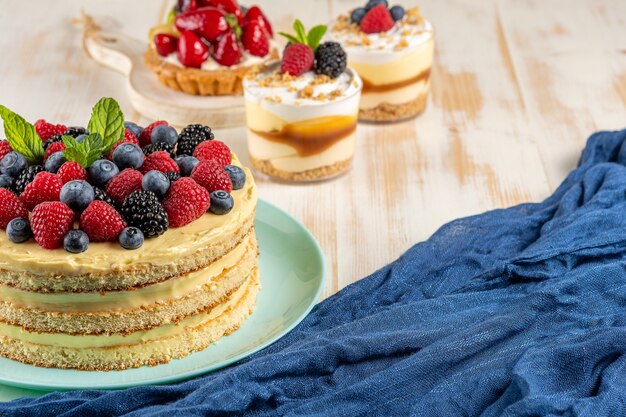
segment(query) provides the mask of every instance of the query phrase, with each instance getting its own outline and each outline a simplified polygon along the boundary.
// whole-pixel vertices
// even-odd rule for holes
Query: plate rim
[[[192,370],[178,374],[165,376],[141,382],[122,382],[107,384],[92,385],[42,384],[17,381],[0,376],[0,384],[14,387],[46,392],[59,391],[90,390],[110,390],[123,389],[142,386],[162,385],[184,381],[222,369],[251,355],[271,345],[288,334],[309,315],[312,310],[319,302],[326,283],[327,270],[325,255],[319,243],[315,237],[303,223],[281,208],[259,197],[257,204],[257,211],[259,206],[264,205],[271,209],[275,210],[294,221],[313,243],[313,247],[318,254],[322,265],[319,285],[312,300],[305,310],[288,326],[284,330],[249,350],[217,364]],[[107,375],[102,371],[81,371],[101,376]],[[40,368],[44,369],[63,370],[59,368]],[[33,365],[23,364],[35,368],[39,368]],[[187,356],[176,360],[184,360]]]

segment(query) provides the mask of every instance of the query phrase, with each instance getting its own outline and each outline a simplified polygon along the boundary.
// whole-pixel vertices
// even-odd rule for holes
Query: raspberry
[[[156,121],[149,125],[143,130],[138,139],[139,141],[140,147],[144,148],[142,147],[149,145],[151,142],[151,135],[152,131],[156,126],[163,125],[168,125],[168,122],[164,121]]]
[[[88,176],[87,172],[79,163],[71,161],[73,162],[66,162],[61,166],[57,172],[57,174],[61,180],[62,183],[64,184],[73,180],[83,180],[88,181]]]
[[[20,199],[29,210],[33,210],[39,203],[54,201],[59,201],[60,197],[60,192],[63,185],[59,176],[48,172],[39,172],[31,183],[27,185],[20,197]]]
[[[295,43],[290,45],[285,49],[281,65],[281,72],[289,74],[293,76],[298,76],[308,71],[313,67],[314,61],[314,53],[310,46],[300,43]]]
[[[28,210],[15,194],[4,188],[0,188],[0,229],[4,230],[9,222],[15,218],[24,218],[28,219]]]
[[[45,121],[44,119],[40,119],[35,122],[34,126],[38,135],[39,135],[43,143],[51,137],[57,135],[63,134],[67,131],[67,127],[60,124],[54,125]]]
[[[224,166],[229,165],[232,161],[232,154],[228,146],[223,142],[215,140],[203,142],[197,146],[193,154],[199,161],[210,159],[214,160]]]
[[[45,151],[44,161],[48,159],[49,156],[57,152],[63,151],[67,148],[66,147],[62,142],[54,142],[49,144]]]
[[[36,242],[42,247],[46,249],[54,249],[62,247],[64,236],[72,229],[74,221],[74,212],[65,204],[61,202],[43,202],[35,207],[32,213],[31,224],[34,237]]]
[[[120,214],[110,205],[102,201],[92,201],[82,214],[80,218],[80,227],[89,237],[91,242],[101,242],[115,240],[121,232],[127,225]]]
[[[2,141],[0,141],[0,160],[7,154],[13,151],[8,141],[4,140]]]
[[[138,171],[133,169],[127,168],[108,182],[106,188],[106,192],[116,203],[121,205],[126,198],[135,191],[142,189],[142,183],[143,175]]]
[[[232,191],[232,183],[230,177],[221,164],[211,159],[207,159],[198,163],[191,173],[191,177],[200,185],[210,192],[208,193],[219,190],[223,190],[229,193]]]
[[[363,32],[368,34],[384,32],[390,30],[395,24],[390,12],[384,4],[380,4],[369,10],[369,12],[361,19],[360,27]]]
[[[107,159],[112,159],[112,157],[113,153],[118,146],[124,143],[132,143],[138,145],[139,145],[139,141],[135,135],[128,129],[125,129],[124,134],[124,139],[121,140],[114,144],[110,152],[107,156]]]
[[[180,227],[190,223],[202,216],[208,210],[210,203],[209,193],[206,189],[199,185],[191,178],[185,177],[173,183],[163,203],[164,208],[168,215],[170,227]]]
[[[174,172],[178,174],[180,173],[180,169],[176,163],[171,157],[169,153],[165,151],[157,151],[147,156],[143,164],[140,169],[141,173],[145,173],[151,170],[156,170],[160,171],[164,173],[169,172]]]

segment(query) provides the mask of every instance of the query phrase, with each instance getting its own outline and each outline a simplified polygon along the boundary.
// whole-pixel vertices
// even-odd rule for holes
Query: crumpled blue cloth
[[[141,387],[122,391],[90,391],[50,394],[37,399],[22,399],[0,405],[1,416],[237,416],[363,416],[626,416],[626,131],[596,133],[590,138],[577,167],[550,198],[541,203],[521,205],[454,221],[444,226],[427,241],[414,246],[398,260],[321,303],[297,328],[277,343],[230,368],[172,386]]]

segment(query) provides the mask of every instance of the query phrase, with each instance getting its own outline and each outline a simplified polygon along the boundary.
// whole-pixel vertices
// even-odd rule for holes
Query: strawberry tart
[[[153,28],[150,32],[150,46],[144,57],[145,65],[156,74],[160,82],[171,88],[193,95],[213,96],[218,95],[237,95],[242,93],[241,81],[248,71],[262,66],[269,61],[278,57],[278,53],[273,44],[273,32],[271,24],[258,6],[248,8],[238,5],[236,0],[180,0],[169,15],[167,23]]]
[[[258,194],[252,177],[223,142],[216,140],[209,126],[189,125],[179,132],[162,120],[143,128],[125,120],[117,102],[106,97],[96,104],[87,128],[53,125],[41,119],[32,125],[6,107],[0,106],[7,140],[0,141],[0,276],[0,356],[39,366],[91,370],[116,370],[164,363],[197,351],[238,329],[254,308],[259,287],[257,243],[253,225]]]

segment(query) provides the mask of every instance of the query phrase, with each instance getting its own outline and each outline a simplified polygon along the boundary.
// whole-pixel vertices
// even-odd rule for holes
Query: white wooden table
[[[327,257],[329,276],[324,296],[328,296],[397,258],[409,246],[430,236],[441,224],[458,217],[547,197],[574,166],[587,136],[599,129],[621,129],[626,123],[626,1],[620,0],[420,0],[423,13],[436,27],[436,63],[433,70],[432,95],[426,112],[415,121],[389,126],[359,125],[359,143],[353,172],[333,182],[303,186],[287,186],[259,180],[261,197],[281,207],[302,221],[318,239]],[[129,105],[122,76],[90,61],[80,48],[80,31],[69,22],[83,9],[109,28],[146,40],[147,31],[166,11],[168,1],[85,1],[69,0],[20,2],[0,0],[0,102],[33,121],[40,117],[70,125],[87,123],[91,107],[102,96],[114,96],[121,104],[128,119],[147,124]],[[329,21],[331,16],[365,2],[352,0],[258,0],[278,29],[288,29],[296,16],[309,25]],[[241,128],[217,131],[217,137],[227,142],[246,161],[245,131]],[[406,7],[416,2],[404,0]]]

